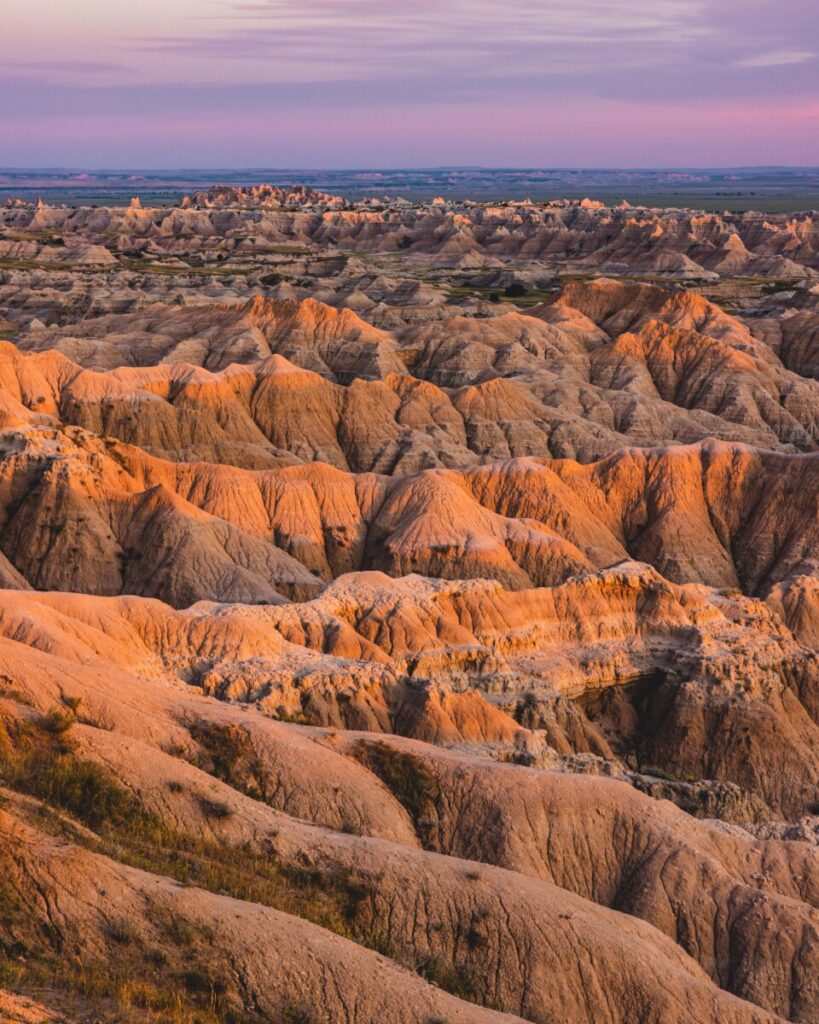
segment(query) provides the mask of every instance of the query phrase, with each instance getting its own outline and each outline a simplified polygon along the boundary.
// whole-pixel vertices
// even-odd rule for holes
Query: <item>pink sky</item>
[[[621,166],[819,164],[819,4],[798,0],[612,0],[416,0],[412,5],[386,0],[144,0],[135,4],[98,0],[27,0],[4,12],[4,34],[12,43],[0,75],[0,165],[143,167],[213,166],[329,167],[461,164],[551,166]]]

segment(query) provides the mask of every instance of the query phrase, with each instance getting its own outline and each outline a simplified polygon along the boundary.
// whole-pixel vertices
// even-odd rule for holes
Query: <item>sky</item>
[[[819,165],[819,0],[2,0],[3,56],[0,62],[0,167],[51,166],[95,168],[331,168],[465,165],[547,167],[621,167]]]

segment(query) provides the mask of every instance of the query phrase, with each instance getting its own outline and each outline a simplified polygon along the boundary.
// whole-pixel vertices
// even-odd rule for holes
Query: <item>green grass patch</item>
[[[179,277],[177,276],[228,276],[246,274],[256,271],[258,267],[246,264],[238,266],[225,265],[213,266],[188,266],[178,267],[132,259],[122,259],[119,268],[134,272],[151,275]]]
[[[475,296],[485,301],[507,304],[518,307],[528,307],[551,301],[558,294],[559,288],[526,291],[525,295],[507,295],[504,289],[493,287],[480,287],[465,285],[449,285],[449,292],[450,298],[457,299]]]

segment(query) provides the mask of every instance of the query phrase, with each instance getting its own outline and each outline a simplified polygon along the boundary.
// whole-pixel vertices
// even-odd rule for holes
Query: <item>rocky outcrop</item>
[[[200,599],[271,601],[314,594],[329,580],[346,572],[373,568],[398,576],[414,572],[445,578],[490,578],[514,589],[556,584],[575,574],[631,558],[646,561],[675,583],[692,581],[764,595],[777,583],[795,574],[813,575],[817,542],[816,481],[819,462],[815,456],[788,456],[717,443],[659,450],[627,449],[587,467],[568,461],[517,460],[464,472],[434,470],[407,477],[346,474],[321,464],[255,472],[203,463],[181,464],[150,458],[138,449],[80,431],[38,428],[7,432],[0,484],[0,549],[15,571],[34,587],[96,593],[141,593],[184,605]]]
[[[817,662],[810,649],[798,644],[766,605],[693,587],[675,588],[644,567],[626,566],[549,589],[514,593],[485,582],[449,584],[412,578],[397,585],[379,574],[345,577],[309,604],[262,608],[197,606],[183,613],[137,598],[101,599],[7,592],[0,602],[2,634],[30,647],[89,665],[100,661],[100,673],[126,673],[121,685],[134,690],[133,675],[148,680],[164,676],[222,700],[251,704],[282,720],[385,733],[395,732],[444,745],[468,745],[501,759],[559,767],[573,755],[594,755],[611,765],[608,773],[625,776],[623,760],[643,773],[630,781],[661,798],[671,797],[702,817],[718,811],[733,821],[810,813],[816,799],[819,708],[816,704]],[[53,668],[53,700],[59,699],[58,670]]]
[[[250,302],[173,307],[159,303],[123,314],[100,316],[52,329],[36,323],[15,339],[19,349],[44,354],[20,366],[15,352],[6,350],[6,386],[14,398],[41,413],[46,395],[69,422],[102,424],[118,437],[194,457],[253,459],[264,465],[281,448],[300,459],[314,457],[353,468],[404,472],[415,467],[464,465],[488,458],[533,455],[596,459],[628,443],[692,442],[709,436],[788,451],[817,449],[817,382],[782,365],[771,344],[756,339],[745,324],[696,294],[604,280],[567,286],[557,303],[488,317],[452,315],[389,331],[372,326],[352,310],[319,302],[254,298]],[[111,380],[48,361],[45,353],[54,349],[93,371],[160,364],[153,372],[118,369]],[[142,429],[136,425],[135,406],[149,414]],[[231,363],[249,364],[245,374]]]
[[[484,267],[506,257],[566,263],[576,271],[602,270],[611,273],[664,274],[684,280],[707,280],[722,275],[761,275],[784,279],[815,276],[817,265],[817,232],[814,214],[713,214],[687,210],[605,206],[587,202],[456,204],[449,203],[411,204],[397,202],[376,210],[364,204],[349,209],[341,198],[297,187],[286,191],[265,185],[254,188],[219,187],[195,195],[176,209],[90,208],[11,206],[0,211],[0,223],[8,230],[58,229],[64,234],[94,240],[104,237],[148,239],[163,250],[195,252],[214,247],[220,238],[246,237],[251,250],[263,251],[272,244],[318,244],[360,253],[406,251],[409,256],[434,254],[440,262],[466,260],[466,267]]]

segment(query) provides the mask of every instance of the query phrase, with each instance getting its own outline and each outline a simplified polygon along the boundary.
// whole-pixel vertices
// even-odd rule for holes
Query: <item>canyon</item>
[[[0,215],[0,1017],[15,1023],[200,1024],[564,1021],[579,1024],[810,1024],[819,1018],[819,228],[817,214],[716,213],[578,201],[350,200],[320,190],[216,185],[171,206],[57,206],[11,199]]]

